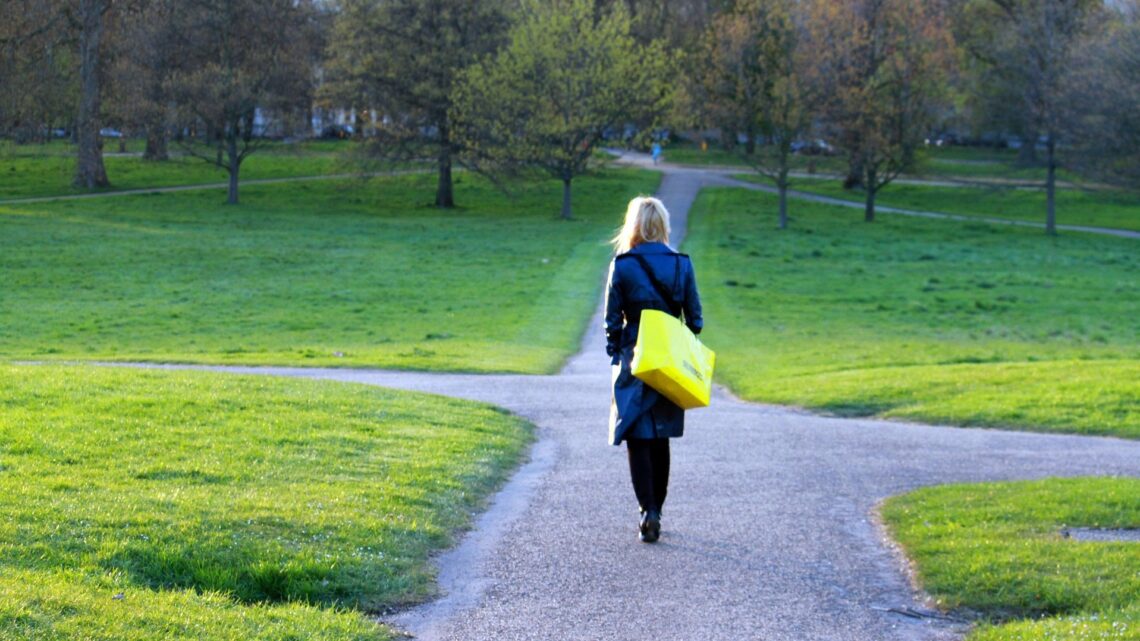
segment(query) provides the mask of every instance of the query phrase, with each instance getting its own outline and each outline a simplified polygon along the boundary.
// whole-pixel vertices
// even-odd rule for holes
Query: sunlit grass
[[[955,424],[1140,436],[1140,318],[1135,313],[1140,267],[1134,241],[1077,234],[1051,240],[1035,230],[983,224],[887,217],[866,225],[859,210],[794,201],[790,230],[775,229],[775,196],[742,190],[715,189],[703,191],[690,218],[693,227],[685,248],[693,255],[706,308],[706,340],[718,353],[718,379],[746,398],[814,408],[845,416],[883,416]]]
[[[1090,639],[1140,640],[1140,561],[1135,542],[1085,542],[1063,537],[1063,528],[1140,528],[1140,478],[1085,478],[990,484],[957,485],[928,488],[886,501],[882,512],[887,525],[915,563],[920,584],[945,608],[969,610],[989,622],[970,635],[970,641],[1074,641]]]
[[[55,638],[88,638],[79,623],[89,623],[101,638],[115,638],[115,631],[133,624],[148,625],[152,639],[186,624],[185,638],[235,638],[246,633],[261,638],[306,638],[325,627],[338,638],[363,638],[377,633],[356,614],[327,610],[332,606],[372,611],[424,598],[433,590],[428,556],[446,544],[517,461],[530,433],[522,422],[486,405],[357,385],[200,373],[49,366],[0,366],[0,512],[0,623],[0,630],[25,629],[20,638],[42,638],[54,629],[71,630]]]

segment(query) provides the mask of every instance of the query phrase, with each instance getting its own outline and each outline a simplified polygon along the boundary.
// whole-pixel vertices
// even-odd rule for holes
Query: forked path
[[[927,426],[883,421],[827,418],[783,408],[740,402],[719,391],[710,408],[688,413],[686,436],[673,442],[673,472],[660,543],[646,546],[635,539],[636,509],[623,450],[606,444],[609,370],[598,315],[592,323],[581,352],[554,376],[458,375],[379,371],[260,368],[215,369],[351,381],[493,402],[537,424],[539,438],[531,457],[456,548],[439,558],[441,598],[387,620],[421,639],[506,641],[535,639],[874,641],[959,638],[961,625],[900,615],[898,610],[920,608],[898,559],[883,540],[871,516],[879,500],[926,484],[1079,475],[1140,475],[1140,441]],[[688,208],[702,184],[719,180],[708,172],[667,169],[660,194],[674,216],[675,236],[683,235]],[[716,334],[717,318],[707,318],[707,333]]]

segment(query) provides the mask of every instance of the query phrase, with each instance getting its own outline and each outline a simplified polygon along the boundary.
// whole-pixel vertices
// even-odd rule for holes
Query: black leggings
[[[642,511],[655,510],[660,512],[666,497],[670,466],[669,438],[657,438],[653,439],[626,439],[631,477],[635,493]]]

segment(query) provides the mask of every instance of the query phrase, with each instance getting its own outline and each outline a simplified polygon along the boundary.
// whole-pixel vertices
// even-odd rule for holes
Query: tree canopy
[[[563,182],[562,218],[571,218],[571,181],[590,167],[595,151],[607,135],[618,136],[628,127],[647,135],[667,110],[672,92],[674,57],[658,40],[642,46],[632,37],[630,17],[621,3],[597,15],[592,0],[569,0],[558,2],[528,2],[503,51],[466,71],[457,96],[453,118],[462,125],[461,138],[478,162],[500,166],[522,166],[540,169]]]

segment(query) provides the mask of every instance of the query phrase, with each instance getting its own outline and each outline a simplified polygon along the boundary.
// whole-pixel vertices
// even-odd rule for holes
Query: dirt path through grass
[[[635,540],[636,509],[623,450],[605,443],[610,374],[597,312],[578,354],[553,376],[466,375],[347,369],[209,367],[200,369],[356,382],[492,402],[535,423],[539,438],[530,458],[458,547],[438,559],[441,599],[387,619],[421,639],[739,639],[849,641],[957,639],[963,632],[962,624],[899,614],[920,609],[903,570],[872,517],[876,504],[886,497],[931,484],[1085,475],[1140,475],[1140,441],[917,425],[894,422],[820,417],[790,409],[742,402],[719,390],[710,408],[689,413],[686,438],[674,441],[672,480],[661,542],[651,547]],[[673,212],[675,241],[683,237],[689,207],[701,186],[726,183],[720,172],[667,167],[659,194]],[[716,332],[716,318],[709,318],[707,332]]]

